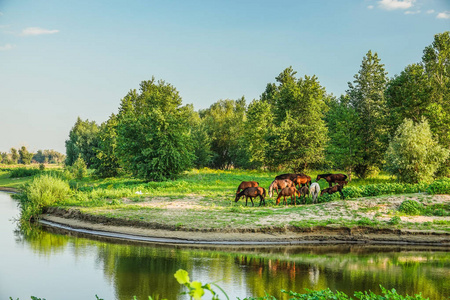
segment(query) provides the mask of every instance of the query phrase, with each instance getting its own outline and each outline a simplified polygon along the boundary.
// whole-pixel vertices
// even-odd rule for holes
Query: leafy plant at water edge
[[[409,215],[417,215],[421,214],[424,209],[424,208],[423,204],[413,200],[406,200],[402,202],[398,210],[401,212],[402,212]]]
[[[202,285],[202,283],[198,281],[191,282],[189,277],[188,272],[180,268],[174,275],[178,282],[179,283],[185,286],[189,289],[189,292],[184,292],[180,294],[188,294],[191,299],[201,299],[204,294],[205,294],[205,290],[211,292],[212,296],[212,300],[218,300],[219,298],[218,294],[210,287],[213,285],[220,289],[223,292],[227,299],[229,299],[226,293],[218,286],[212,283],[210,285],[209,283]]]

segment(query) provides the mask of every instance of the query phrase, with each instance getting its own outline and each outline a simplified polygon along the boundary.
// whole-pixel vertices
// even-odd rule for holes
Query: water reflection
[[[15,232],[9,217],[5,215],[6,207],[0,206],[1,257],[6,257],[0,268],[0,298],[29,299],[31,294],[48,299],[95,299],[95,294],[105,299],[147,299],[150,294],[153,298],[182,299],[178,294],[183,290],[172,275],[181,267],[189,272],[191,279],[206,282],[216,282],[227,292],[231,300],[248,296],[263,296],[266,292],[280,299],[288,299],[287,295],[280,292],[281,289],[304,292],[308,289],[337,289],[352,295],[355,290],[369,290],[380,292],[379,283],[388,288],[395,288],[400,293],[416,294],[420,292],[431,299],[445,299],[450,296],[450,252],[442,248],[401,246],[328,245],[324,246],[281,246],[277,247],[255,246],[234,247],[228,246],[214,247],[147,244],[89,237],[48,227],[32,228]],[[24,296],[17,292],[25,287],[29,288]],[[16,215],[15,210],[8,215]],[[52,284],[49,289],[48,282]]]

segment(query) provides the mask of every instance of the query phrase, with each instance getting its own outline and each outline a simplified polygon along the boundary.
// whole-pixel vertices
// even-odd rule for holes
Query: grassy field
[[[236,189],[241,181],[254,180],[267,189],[275,176],[281,173],[241,170],[219,170],[203,169],[186,172],[176,180],[164,182],[147,182],[129,177],[102,179],[89,176],[81,180],[68,179],[71,189],[70,195],[55,205],[64,208],[76,208],[87,214],[162,224],[179,229],[215,229],[226,228],[231,229],[280,228],[288,225],[300,227],[325,226],[368,226],[380,228],[398,228],[402,229],[450,231],[450,195],[432,195],[423,192],[424,188],[420,186],[421,193],[401,193],[349,198],[344,201],[337,197],[321,196],[318,204],[311,204],[309,198],[306,205],[289,206],[275,205],[275,197],[266,197],[266,207],[258,207],[259,199],[254,200],[256,206],[245,206],[245,200],[234,203]],[[389,185],[396,180],[385,174],[379,174],[375,177],[365,180],[354,179],[343,189],[349,191],[364,189],[370,194],[374,191],[379,191],[381,187]],[[33,177],[26,177],[17,179],[8,177],[10,170],[2,169],[0,173],[0,186],[19,188]],[[414,200],[424,207],[419,213],[410,214],[399,211],[400,205],[407,200]],[[314,182],[319,171],[308,172]],[[329,186],[325,180],[320,180],[321,189]]]

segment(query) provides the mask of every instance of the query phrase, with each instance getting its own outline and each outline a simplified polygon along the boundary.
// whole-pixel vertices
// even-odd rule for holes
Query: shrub
[[[74,162],[72,166],[68,167],[69,172],[77,179],[80,180],[84,178],[87,174],[87,166],[83,158],[79,157],[78,157],[76,161]]]
[[[396,225],[400,223],[401,222],[401,218],[399,216],[395,216],[393,217],[389,220],[388,224],[392,225]]]
[[[413,200],[406,200],[402,202],[398,210],[401,212],[402,212],[409,215],[416,215],[421,214],[424,209],[424,208],[423,204]]]
[[[23,193],[18,197],[20,201],[22,213],[21,218],[23,220],[30,220],[37,217],[41,213],[43,208],[51,205],[66,198],[70,192],[69,184],[61,179],[46,175],[42,175],[35,178],[24,186]]]
[[[426,190],[427,193],[432,194],[450,194],[450,178],[447,178],[443,179],[437,180],[430,184]]]
[[[39,169],[33,168],[15,168],[10,171],[10,178],[19,178],[24,177],[33,176],[40,173],[41,172]]]

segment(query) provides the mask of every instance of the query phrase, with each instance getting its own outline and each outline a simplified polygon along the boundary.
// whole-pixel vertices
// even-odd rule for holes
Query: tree
[[[96,174],[103,178],[109,177],[113,177],[119,174],[121,167],[119,158],[117,154],[117,131],[118,119],[116,115],[112,114],[109,119],[105,122],[101,124],[98,135],[98,141],[96,151],[96,159],[93,165]]]
[[[213,104],[209,108],[199,112],[200,116],[203,120],[206,126],[207,133],[211,138],[211,149],[213,153],[212,164],[213,167],[221,169],[226,169],[232,167],[239,167],[243,164],[240,158],[243,154],[243,149],[239,147],[239,143],[244,131],[245,114],[246,106],[245,99],[243,98],[236,100],[220,100]]]
[[[349,102],[357,114],[357,122],[354,124],[357,134],[355,141],[355,172],[359,177],[364,178],[368,175],[371,168],[382,166],[384,154],[388,143],[388,129],[386,117],[387,113],[386,101],[384,95],[388,78],[383,65],[378,57],[377,53],[372,54],[369,50],[362,62],[360,71],[354,77],[353,83],[348,83],[349,88],[346,93],[349,97]]]
[[[16,150],[18,149],[12,148],[10,150],[11,156],[10,154],[10,158],[12,162],[12,164],[17,164],[20,156],[19,155],[18,151]]]
[[[83,121],[79,116],[76,122],[72,128],[69,134],[69,139],[65,141],[66,149],[66,165],[71,166],[80,156],[84,161],[88,168],[95,162],[96,156],[95,149],[98,143],[98,137],[99,127],[95,121],[91,121],[87,120]]]
[[[26,164],[30,164],[33,156],[34,154],[29,152],[25,146],[22,146],[19,150],[19,162],[26,165]]]
[[[172,178],[191,167],[194,158],[189,122],[190,110],[189,106],[181,106],[182,100],[177,90],[171,85],[161,80],[156,82],[154,76],[151,81],[141,81],[139,94],[136,90],[132,90],[122,99],[119,109],[117,129],[117,152],[125,168],[130,171],[136,176],[148,180],[164,180]]]
[[[278,84],[268,84],[265,91],[261,97],[262,101],[266,101],[273,106],[274,125],[267,135],[267,140],[269,144],[267,148],[266,155],[269,165],[273,167],[281,166],[291,168],[295,171],[301,171],[312,165],[321,163],[324,159],[324,150],[327,140],[327,129],[323,118],[327,108],[325,103],[326,95],[325,90],[320,84],[316,76],[307,76],[297,79],[295,76],[296,72],[290,67],[282,72],[276,79]]]
[[[424,182],[428,182],[432,180],[435,173],[441,163],[445,161],[448,156],[450,151],[442,147],[438,143],[433,137],[427,120],[423,119],[415,124],[411,119],[406,119],[398,128],[394,136],[389,145],[386,155],[386,169],[392,174],[397,176],[400,181],[411,183]]]
[[[200,118],[199,112],[193,112],[190,118],[191,130],[191,135],[193,143],[194,153],[195,157],[194,164],[195,167],[200,168],[210,166],[212,163],[212,159],[214,154],[211,148],[212,138],[208,133],[207,126],[204,120]]]
[[[348,96],[341,96],[340,98],[330,97],[327,103],[329,108],[325,118],[327,124],[329,141],[326,149],[328,161],[332,162],[332,167],[338,169],[345,169],[350,176],[356,164],[356,150],[354,145],[359,143],[355,142],[358,137],[354,125],[357,121],[357,115],[354,108],[350,105]]]

